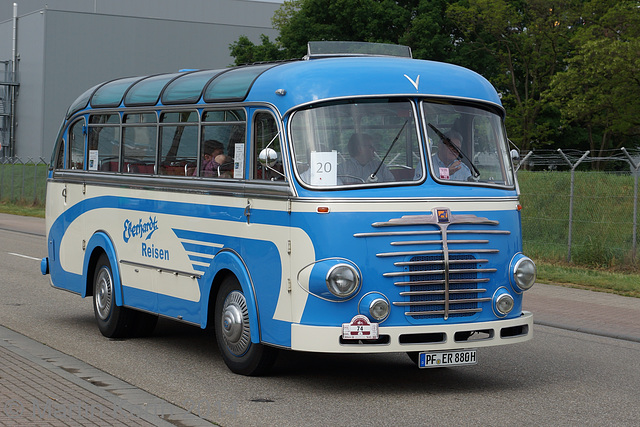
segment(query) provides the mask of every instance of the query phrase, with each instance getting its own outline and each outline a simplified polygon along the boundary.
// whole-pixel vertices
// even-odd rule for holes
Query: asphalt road
[[[83,361],[125,381],[186,409],[200,410],[209,420],[224,426],[257,425],[453,425],[637,425],[640,418],[640,343],[538,325],[534,326],[534,339],[526,343],[478,350],[479,363],[475,366],[418,371],[405,354],[369,355],[330,355],[282,352],[271,376],[258,378],[248,378],[231,374],[222,361],[212,335],[197,328],[162,320],[151,338],[110,340],[100,334],[94,322],[91,301],[50,287],[47,277],[39,273],[39,262],[46,250],[42,221],[3,217],[0,226],[0,324]]]

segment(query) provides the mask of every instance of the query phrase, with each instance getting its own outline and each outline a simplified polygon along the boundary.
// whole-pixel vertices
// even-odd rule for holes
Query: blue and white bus
[[[476,364],[478,348],[528,341],[532,335],[532,314],[522,309],[522,294],[535,283],[536,265],[522,253],[519,194],[504,126],[505,113],[495,90],[487,80],[470,70],[444,63],[411,59],[410,49],[399,46],[357,45],[347,54],[340,43],[310,43],[308,55],[301,60],[210,70],[197,70],[113,80],[88,89],[68,108],[52,157],[47,186],[46,219],[48,254],[40,267],[54,286],[92,299],[99,329],[106,337],[124,337],[151,333],[159,316],[214,329],[221,355],[231,371],[249,376],[267,372],[279,349],[334,353],[406,352],[420,368]]]

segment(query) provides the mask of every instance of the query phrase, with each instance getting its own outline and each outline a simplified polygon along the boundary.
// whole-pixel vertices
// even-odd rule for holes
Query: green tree
[[[273,25],[280,33],[274,44],[281,55],[271,59],[299,58],[307,54],[307,42],[326,40],[377,42],[410,45],[416,58],[455,62],[452,58],[454,51],[454,38],[450,36],[452,30],[445,13],[448,4],[460,0],[330,0],[286,0],[276,12],[272,20]],[[236,59],[236,64],[245,63],[261,45],[255,45],[245,37],[242,43],[237,42],[232,45],[232,54]],[[265,51],[273,52],[270,46],[265,46]]]
[[[235,59],[235,63],[236,65],[275,60],[287,59],[286,52],[279,47],[277,43],[271,42],[268,37],[263,34],[261,37],[261,45],[256,45],[243,35],[235,42],[230,45],[231,54]]]
[[[575,48],[575,54],[566,61],[566,69],[556,74],[545,96],[556,105],[566,123],[584,127],[588,132],[589,149],[597,156],[601,157],[604,150],[618,148],[626,144],[637,144],[640,133],[640,9],[637,1],[597,0],[587,4],[584,11],[582,26],[572,41]]]
[[[511,137],[523,150],[543,146],[552,143],[553,125],[539,119],[549,114],[549,106],[540,96],[548,88],[553,76],[562,64],[563,59],[569,53],[569,41],[577,16],[576,4],[571,0],[560,0],[552,2],[548,0],[509,1],[505,0],[469,0],[468,3],[458,2],[451,5],[447,12],[462,34],[462,39],[458,42],[475,55],[469,55],[474,64],[463,64],[478,71],[490,80],[501,94],[503,103],[508,111],[507,126]],[[477,61],[478,54],[490,55],[496,63],[487,62],[490,68],[483,69],[483,63]]]
[[[307,41],[315,40],[357,41],[391,43],[397,43],[410,24],[412,5],[415,1],[371,0],[298,0],[291,2],[285,1],[282,13],[277,14],[274,20],[274,27],[278,29],[280,33],[277,41],[294,57],[303,56],[307,51]]]

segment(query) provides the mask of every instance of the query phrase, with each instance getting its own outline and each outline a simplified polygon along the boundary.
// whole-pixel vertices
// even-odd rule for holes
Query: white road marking
[[[38,258],[25,255],[21,254],[13,253],[8,253],[9,255],[13,255],[15,256],[24,258],[33,260],[40,261],[41,259],[42,258]]]

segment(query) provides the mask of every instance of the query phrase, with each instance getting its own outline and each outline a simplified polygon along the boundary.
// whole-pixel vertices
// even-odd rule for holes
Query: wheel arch
[[[106,254],[110,263],[114,281],[115,301],[116,305],[122,306],[123,304],[121,281],[117,255],[115,248],[109,235],[102,231],[98,231],[92,236],[87,244],[85,251],[85,258],[83,268],[83,276],[85,279],[85,285],[82,293],[82,297],[93,296],[93,279],[97,262],[101,254]]]
[[[223,250],[216,254],[211,265],[210,273],[213,277],[209,280],[206,279],[207,275],[204,276],[205,281],[212,284],[203,290],[202,305],[201,327],[205,328],[209,325],[214,326],[215,304],[220,286],[224,279],[230,275],[235,276],[241,287],[246,300],[249,313],[251,340],[254,343],[260,343],[261,332],[260,327],[259,311],[256,296],[254,285],[246,265],[238,253],[232,250]]]

